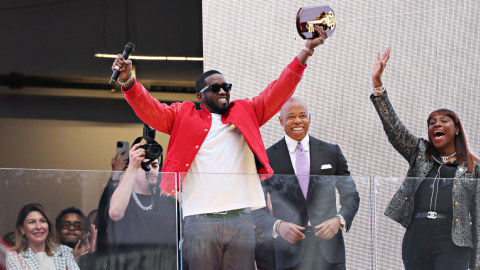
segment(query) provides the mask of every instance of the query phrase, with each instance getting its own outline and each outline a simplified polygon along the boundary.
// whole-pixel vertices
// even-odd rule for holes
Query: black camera
[[[148,159],[153,160],[157,159],[163,154],[163,150],[162,146],[155,142],[156,143],[148,143],[138,147],[138,148],[142,148],[145,149],[145,159]]]
[[[143,138],[147,143],[143,145],[138,147],[145,150],[145,159],[150,160],[146,162],[141,162],[141,167],[147,172],[151,171],[149,166],[153,161],[157,159],[161,159],[160,166],[161,168],[163,165],[163,147],[154,140],[156,136],[156,131],[152,128],[145,124],[144,125],[143,136],[138,138],[134,141],[132,145],[139,143]]]

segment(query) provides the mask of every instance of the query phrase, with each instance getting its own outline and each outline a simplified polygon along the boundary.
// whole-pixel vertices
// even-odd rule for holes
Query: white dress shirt
[[[296,176],[297,175],[296,162],[296,158],[298,151],[297,147],[298,141],[294,140],[287,135],[285,135],[285,139],[289,153],[293,168],[294,168],[295,172]],[[309,136],[307,132],[307,135],[300,141],[305,152],[307,153],[309,166],[310,166],[310,157],[309,140]]]

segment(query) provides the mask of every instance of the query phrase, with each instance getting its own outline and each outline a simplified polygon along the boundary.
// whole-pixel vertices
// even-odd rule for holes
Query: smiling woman
[[[408,176],[394,196],[387,207],[385,215],[402,225],[406,230],[402,245],[402,257],[405,269],[477,269],[480,265],[480,221],[479,209],[480,201],[480,161],[469,150],[462,123],[455,112],[444,108],[433,111],[427,119],[428,139],[418,138],[405,127],[394,111],[380,78],[390,55],[390,48],[387,48],[381,59],[379,54],[372,70],[373,92],[371,99],[381,120],[389,141],[392,145],[409,163]]]
[[[75,270],[79,268],[74,259],[72,249],[66,246],[55,244],[55,233],[53,223],[45,209],[39,204],[35,203],[26,205],[21,209],[17,219],[15,232],[16,244],[13,251],[9,252],[7,256],[7,270],[26,269],[58,269],[66,269]]]

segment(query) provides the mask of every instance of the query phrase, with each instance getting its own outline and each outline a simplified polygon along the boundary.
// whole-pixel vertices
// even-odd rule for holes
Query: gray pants
[[[191,216],[185,217],[184,230],[183,255],[184,269],[188,269],[192,270],[199,269],[233,269],[244,270],[255,269],[254,258],[255,260],[255,240],[253,219],[250,213],[242,213],[233,211],[225,215],[215,214],[210,214]]]

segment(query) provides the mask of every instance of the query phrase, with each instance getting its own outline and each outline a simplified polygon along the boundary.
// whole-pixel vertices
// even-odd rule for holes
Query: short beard
[[[229,108],[229,104],[227,104],[227,105],[223,107],[215,106],[214,109],[217,113],[222,114],[226,113],[227,112]]]
[[[73,249],[74,249],[77,243],[78,242],[69,241],[65,241],[67,242],[63,242],[60,244],[65,245]]]
[[[227,103],[227,105],[223,107],[218,106],[218,104],[211,102],[213,103],[211,103],[207,101],[206,100],[206,104],[209,109],[215,113],[219,114],[223,114],[228,111],[229,107],[229,103]]]

